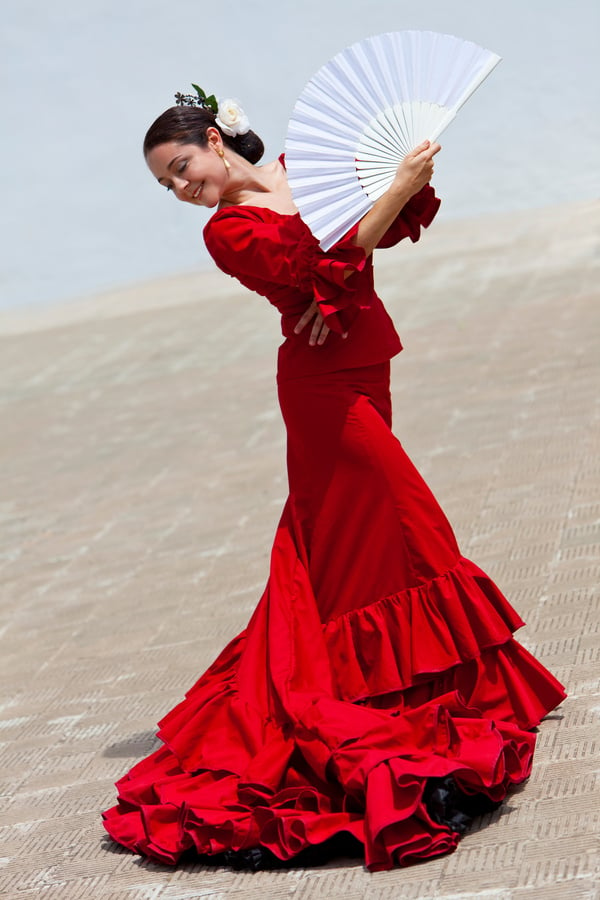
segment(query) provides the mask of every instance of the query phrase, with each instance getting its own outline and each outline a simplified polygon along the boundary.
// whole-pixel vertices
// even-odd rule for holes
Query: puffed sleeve
[[[289,286],[315,299],[328,326],[339,334],[347,331],[361,309],[372,305],[372,267],[363,250],[354,243],[355,227],[327,252],[322,251],[317,241],[298,216],[283,216],[253,207],[238,207],[224,208],[211,218],[204,229],[204,237],[207,248],[218,266],[226,273],[235,277],[248,287],[268,296],[268,285]]]
[[[421,229],[429,226],[433,220],[441,204],[440,199],[436,197],[434,189],[430,185],[426,185],[408,201],[383,237],[382,237],[377,246],[381,248],[387,248],[393,246],[405,237],[410,237],[411,241],[415,242],[420,238]]]

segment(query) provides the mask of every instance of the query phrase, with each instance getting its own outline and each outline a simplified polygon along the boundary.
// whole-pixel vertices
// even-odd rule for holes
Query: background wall
[[[443,216],[455,218],[585,199],[599,194],[600,118],[598,111],[600,5],[594,0],[528,0],[430,0],[419,9],[409,0],[371,0],[367,20],[364,0],[305,0],[300,4],[258,0],[173,0],[87,0],[84,4],[71,0],[5,0],[0,48],[0,102],[3,113],[3,138],[0,148],[2,195],[0,308],[79,297],[132,282],[208,265],[200,231],[209,213],[181,205],[156,186],[145,169],[140,148],[147,125],[171,103],[174,91],[187,91],[192,80],[221,96],[239,97],[267,146],[267,160],[283,148],[287,119],[299,92],[317,68],[343,47],[366,36],[389,30],[420,28],[449,32],[480,43],[504,56],[502,62],[443,138],[444,153],[436,161],[436,186],[444,199]]]

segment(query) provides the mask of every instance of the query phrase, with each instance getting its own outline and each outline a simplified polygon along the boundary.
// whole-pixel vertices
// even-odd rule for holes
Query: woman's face
[[[161,185],[172,191],[179,200],[206,207],[212,208],[219,203],[227,186],[228,172],[217,152],[222,149],[220,141],[209,134],[209,143],[205,148],[194,144],[182,144],[174,142],[168,142],[157,146],[148,153],[146,160],[149,168]]]

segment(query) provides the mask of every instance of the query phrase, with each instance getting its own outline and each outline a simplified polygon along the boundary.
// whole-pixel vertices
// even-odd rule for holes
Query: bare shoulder
[[[286,171],[280,159],[276,159],[261,167],[261,173],[266,190],[252,193],[248,199],[247,204],[267,208],[282,215],[294,215],[298,212],[288,183]]]

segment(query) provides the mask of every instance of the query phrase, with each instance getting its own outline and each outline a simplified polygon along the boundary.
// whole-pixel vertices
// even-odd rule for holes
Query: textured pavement
[[[285,498],[284,437],[273,387],[278,318],[267,304],[218,273],[182,276],[54,310],[0,316],[1,494],[0,588],[2,701],[0,713],[0,897],[5,898],[156,900],[247,898],[387,900],[492,898],[496,900],[590,900],[600,897],[599,851],[600,813],[600,603],[600,427],[599,202],[468,222],[434,224],[423,242],[380,254],[378,285],[407,347],[394,364],[395,430],[452,520],[464,552],[491,573],[528,624],[518,637],[566,684],[571,697],[541,725],[532,778],[496,812],[478,821],[454,855],[408,869],[369,875],[359,862],[341,860],[319,869],[250,874],[188,864],[174,870],[149,863],[105,841],[99,812],[114,802],[114,781],[155,746],[154,723],[177,702],[229,639],[244,627],[265,585],[271,539]]]

